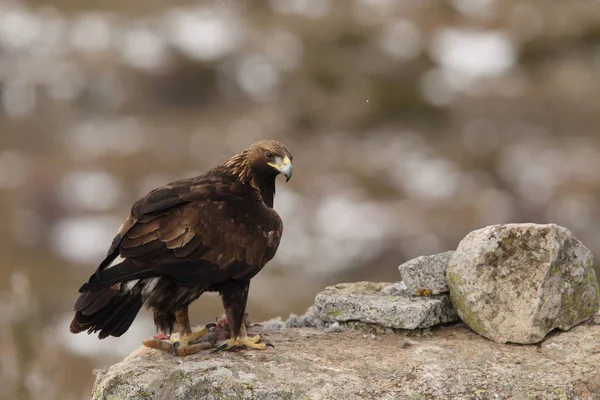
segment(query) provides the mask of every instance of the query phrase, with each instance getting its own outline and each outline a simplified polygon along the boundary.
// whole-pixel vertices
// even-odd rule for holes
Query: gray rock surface
[[[321,319],[328,322],[359,322],[379,325],[385,327],[399,329],[409,329],[426,328],[443,323],[457,321],[458,317],[452,308],[448,295],[426,296],[421,297],[401,296],[386,294],[383,289],[389,287],[390,283],[358,282],[354,283],[342,283],[326,288],[316,296],[315,306],[319,308]]]
[[[407,288],[404,282],[400,281],[386,286],[381,290],[382,293],[388,295],[393,295],[397,296],[402,295],[407,295]]]
[[[404,263],[398,267],[402,281],[406,285],[408,294],[415,295],[420,295],[424,293],[433,294],[439,294],[448,292],[449,290],[446,279],[446,270],[454,251],[447,251],[447,252],[431,255],[417,257]]]
[[[600,326],[590,322],[576,327],[569,331],[553,334],[539,346],[500,346],[477,335],[464,326],[436,327],[429,336],[407,338],[403,335],[378,335],[367,338],[360,332],[349,330],[339,333],[329,333],[313,328],[284,328],[280,331],[269,333],[268,340],[274,343],[276,349],[215,353],[204,352],[179,359],[165,353],[145,348],[138,349],[121,362],[99,373],[93,391],[92,399],[130,400],[237,399],[434,399],[518,400],[522,399],[583,400],[597,399],[600,388]]]
[[[552,224],[547,225],[527,224],[492,225],[470,233],[460,243],[450,263],[447,272],[452,304],[466,324],[476,332],[496,342],[531,343],[539,342],[553,329],[567,330],[595,314],[599,307],[599,291],[594,269],[592,253],[565,228]]]

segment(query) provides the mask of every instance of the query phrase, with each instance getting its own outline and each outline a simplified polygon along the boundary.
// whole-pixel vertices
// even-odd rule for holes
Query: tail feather
[[[87,330],[89,334],[101,331],[98,335],[99,339],[103,339],[109,336],[120,336],[128,330],[141,308],[144,302],[140,282],[125,292],[121,292],[120,287],[111,287],[94,290],[81,294],[75,305],[75,316],[70,325],[70,331],[73,333],[79,333]]]
[[[104,307],[118,294],[119,290],[111,287],[107,287],[93,291],[89,291],[81,294],[74,305],[74,311],[81,311],[88,315],[95,314]]]
[[[90,333],[95,333],[99,331],[102,331],[99,337],[103,338],[111,334],[105,334],[110,331],[116,321],[121,320],[129,311],[131,303],[131,296],[127,295],[121,295],[123,296],[118,296],[112,299],[110,303],[97,313],[87,316],[88,324],[91,324],[87,331]]]
[[[135,319],[143,304],[140,297],[139,301],[134,301],[132,305],[128,309],[127,313],[124,313],[121,318],[115,320],[115,326],[108,326],[102,331],[110,332],[110,335],[117,337],[119,337],[125,333],[129,328]],[[103,334],[101,331],[101,335]]]

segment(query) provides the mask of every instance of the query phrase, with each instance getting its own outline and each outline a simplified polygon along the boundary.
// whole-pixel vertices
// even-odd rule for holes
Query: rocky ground
[[[592,253],[565,228],[556,225],[509,224],[485,227],[466,236],[455,251],[417,258],[398,267],[403,281],[342,283],[327,287],[316,296],[314,305],[302,316],[291,314],[286,321],[279,317],[260,324],[249,324],[251,331],[260,332],[277,347],[264,351],[244,351],[199,354],[181,358],[145,348],[136,351],[124,360],[99,374],[93,392],[94,399],[221,399],[512,399],[577,399],[585,400],[600,399],[600,320],[597,284]],[[223,336],[210,342],[213,346],[227,335],[220,321],[207,337]]]
[[[337,399],[583,399],[600,399],[600,313],[593,319],[566,332],[554,332],[538,345],[498,345],[474,333],[462,324],[439,327],[406,336],[402,333],[379,335],[353,330],[332,333],[312,328],[287,328],[267,334],[276,347],[263,351],[222,352],[217,354],[203,353],[183,358],[177,358],[159,351],[141,348],[119,363],[99,372],[93,392],[93,399]]]

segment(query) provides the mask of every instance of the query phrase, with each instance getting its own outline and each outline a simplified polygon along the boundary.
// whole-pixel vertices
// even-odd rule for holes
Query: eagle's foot
[[[203,342],[195,344],[190,344],[189,342],[185,346],[176,341],[172,343],[171,352],[172,354],[180,357],[195,354],[203,350],[211,349],[213,346],[210,342]]]
[[[206,325],[201,329],[195,332],[193,332],[189,335],[181,337],[179,339],[180,344],[182,344],[186,345],[191,343],[195,341],[201,337],[204,336],[209,333],[209,329],[216,326],[216,324],[214,323],[210,323]]]
[[[147,347],[166,352],[179,357],[195,354],[203,350],[211,349],[214,346],[208,342],[203,342],[195,344],[190,344],[189,342],[183,346],[180,341],[175,341],[155,339],[150,339],[143,341],[143,345]]]
[[[247,337],[246,340],[250,341],[256,344],[260,342],[262,338],[260,335],[256,335],[252,337]],[[267,343],[266,341],[265,343]]]
[[[209,342],[196,342],[199,338],[209,333],[209,329],[216,325],[211,323],[199,330],[189,335],[181,337],[177,340],[165,339],[159,335],[158,337],[143,341],[143,346],[170,353],[177,356],[185,356],[195,354],[202,350],[206,350],[211,348],[214,346]]]
[[[255,335],[257,336],[241,338],[233,339],[233,338],[226,341],[217,347],[212,353],[218,352],[224,350],[229,350],[236,347],[245,347],[251,349],[263,350],[269,347],[274,347],[270,342],[266,341],[262,341],[262,337],[259,335]]]

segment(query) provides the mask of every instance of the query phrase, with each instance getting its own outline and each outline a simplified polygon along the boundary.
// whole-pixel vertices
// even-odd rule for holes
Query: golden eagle
[[[173,182],[152,191],[135,203],[109,248],[107,256],[87,282],[79,290],[80,295],[74,306],[75,316],[70,325],[70,332],[77,333],[87,330],[89,334],[97,332],[100,339],[110,336],[118,337],[126,332],[144,304],[152,310],[156,327],[163,332],[172,332],[174,325],[178,327],[180,340],[171,344],[173,352],[180,355],[192,354],[204,347],[194,342],[207,333],[212,323],[197,332],[192,332],[188,315],[188,306],[208,290],[220,293],[232,337],[218,347],[215,351],[245,346],[256,349],[264,349],[268,346],[259,336],[248,337],[243,323],[250,281],[275,255],[282,236],[282,220],[273,208],[276,176],[282,173],[288,182],[292,175],[292,155],[284,145],[275,141],[261,141],[251,146],[203,175]],[[143,343],[149,347],[167,350],[171,347],[156,337]]]

